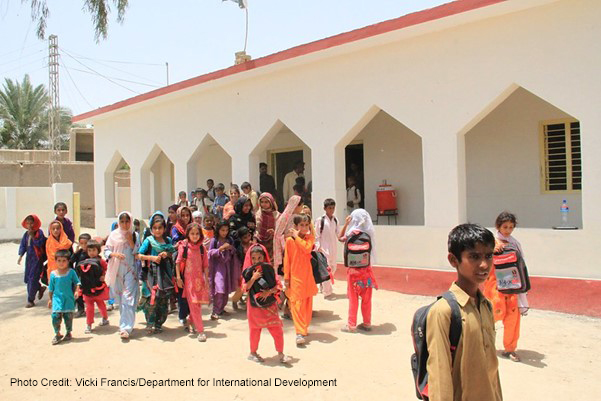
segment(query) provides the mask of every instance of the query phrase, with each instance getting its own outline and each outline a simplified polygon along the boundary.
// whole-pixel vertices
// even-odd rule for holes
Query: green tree
[[[0,94],[0,118],[2,122],[2,128],[0,128],[0,139],[2,146],[15,149],[32,149],[38,147],[43,140],[47,138],[47,131],[46,110],[48,106],[48,99],[46,91],[42,84],[34,88],[31,83],[29,76],[25,75],[21,83],[6,79]]]
[[[94,25],[95,35],[96,42],[101,39],[106,39],[108,32],[108,18],[111,12],[111,3],[117,8],[117,22],[123,22],[125,14],[128,4],[128,0],[84,0],[82,9],[90,14]],[[36,21],[37,25],[37,35],[39,39],[44,39],[47,20],[50,14],[50,11],[46,0],[22,0],[22,2],[29,2],[31,5],[31,10],[32,20]]]

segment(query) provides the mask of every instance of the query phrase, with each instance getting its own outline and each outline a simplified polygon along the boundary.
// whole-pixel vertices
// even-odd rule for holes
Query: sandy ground
[[[94,334],[84,335],[85,318],[76,319],[74,323],[74,340],[54,346],[50,344],[53,335],[49,310],[44,307],[47,297],[35,308],[25,309],[25,287],[22,282],[22,269],[16,265],[17,244],[7,243],[0,245],[0,400],[59,400],[81,399],[92,400],[116,397],[130,400],[153,399],[259,400],[264,399],[325,400],[367,399],[382,400],[415,400],[409,364],[412,347],[409,330],[413,313],[419,306],[431,302],[432,298],[381,291],[374,293],[373,330],[371,334],[347,334],[339,331],[346,317],[347,301],[345,295],[338,295],[336,301],[326,301],[320,296],[315,297],[314,306],[315,314],[307,347],[301,349],[294,346],[294,333],[291,321],[285,321],[285,352],[295,358],[289,367],[278,365],[271,336],[264,330],[259,352],[269,358],[263,366],[246,360],[249,344],[245,312],[240,312],[218,322],[210,322],[205,310],[208,341],[202,344],[190,337],[180,326],[176,315],[170,315],[162,334],[147,337],[142,329],[143,315],[138,313],[137,329],[128,343],[122,343],[117,335],[118,312],[110,312],[111,325],[94,329]],[[601,397],[601,320],[535,310],[523,320],[519,350],[523,363],[515,363],[505,359],[498,360],[505,400],[593,400]],[[194,387],[120,387],[101,386],[101,379],[194,379]],[[336,387],[275,387],[275,379],[336,379]],[[271,387],[215,387],[211,379],[247,379],[272,379]],[[42,386],[44,378],[61,379],[70,378],[69,386]],[[75,378],[98,378],[98,386],[76,386]],[[37,380],[37,387],[11,385],[12,378]],[[335,286],[337,294],[344,293],[345,282],[338,282]],[[496,345],[501,346],[502,329],[499,325]],[[206,386],[198,386],[198,378],[210,380]]]

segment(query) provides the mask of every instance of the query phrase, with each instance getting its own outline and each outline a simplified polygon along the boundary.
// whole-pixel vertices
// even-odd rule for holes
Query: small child
[[[202,320],[202,304],[207,305],[209,302],[209,295],[208,272],[209,268],[208,261],[207,252],[203,244],[203,238],[201,226],[196,223],[192,223],[187,226],[186,235],[186,239],[179,243],[176,274],[178,287],[183,290],[183,297],[187,302],[189,308],[190,320],[189,329],[190,333],[198,332],[198,341],[205,342],[207,338],[204,332],[204,328]],[[186,281],[182,281],[185,274]]]
[[[58,250],[67,250],[70,258],[72,251],[72,241],[67,236],[60,221],[55,220],[49,224],[49,232],[50,234],[46,242],[46,253],[48,262],[47,265],[46,279],[49,280],[51,272],[57,268],[55,257]]]
[[[212,209],[212,213],[216,215],[218,219],[223,219],[223,214],[224,206],[229,202],[229,198],[224,194],[225,187],[223,183],[219,183],[214,189],[214,197]],[[210,197],[210,191],[209,194]],[[207,183],[208,185],[208,180]]]
[[[239,228],[236,232],[237,233],[235,242],[236,254],[234,261],[234,270],[239,270],[242,274],[245,256],[248,251],[253,244],[253,239],[252,232],[246,227],[244,226]],[[239,284],[234,294],[231,298],[232,300],[232,307],[236,312],[238,309],[238,300],[244,306],[242,299],[243,293],[242,278],[240,275]],[[231,223],[230,224],[230,232],[232,232]]]
[[[209,262],[209,273],[211,289],[211,293],[213,301],[213,310],[211,316],[211,320],[218,320],[219,316],[226,313],[224,310],[228,300],[229,294],[235,291],[239,284],[240,270],[235,268],[234,264],[235,252],[233,241],[229,234],[229,225],[227,221],[222,220],[215,226],[215,235],[210,244],[208,252]]]
[[[49,294],[48,308],[52,310],[52,322],[55,335],[52,341],[52,345],[55,345],[62,341],[68,341],[72,339],[72,334],[73,312],[75,309],[75,299],[79,296],[78,292],[80,285],[79,279],[75,271],[69,268],[69,262],[70,252],[67,250],[59,250],[53,255],[53,259],[56,263],[56,268],[50,273],[48,290]],[[66,332],[64,337],[60,334],[61,320],[65,322]]]
[[[73,269],[75,269],[78,263],[84,260],[89,258],[87,251],[87,247],[88,243],[91,239],[91,235],[87,233],[82,233],[78,238],[78,247],[75,253],[71,256],[70,260],[70,264]],[[80,296],[76,299],[77,309],[77,313],[74,317],[80,317],[85,316],[85,309],[84,300],[80,293]]]
[[[212,179],[207,179],[206,184],[207,182],[207,195],[211,202],[215,201],[217,195],[216,191],[216,187],[214,185],[214,180]],[[217,185],[222,185],[223,187],[223,184],[219,184]]]
[[[95,273],[91,269],[86,271],[86,266],[79,265],[77,269],[80,275],[81,285],[83,294],[83,298],[86,306],[85,310],[86,316],[86,328],[85,333],[88,334],[92,332],[92,325],[94,322],[95,303],[97,305],[102,318],[100,326],[104,326],[109,324],[108,317],[107,308],[104,301],[108,300],[109,296],[109,289],[105,282],[105,277],[107,269],[107,262],[100,257],[101,248],[101,244],[91,239],[87,245],[88,260],[92,259],[98,262],[102,270],[102,275],[98,278],[93,276]],[[88,279],[83,278],[87,275]]]
[[[252,188],[251,184],[248,182],[243,182],[240,188],[241,188],[244,194],[251,200],[253,213],[257,211],[259,207],[258,198],[258,194]]]
[[[277,304],[277,296],[281,290],[281,284],[277,275],[270,264],[270,260],[265,248],[261,245],[254,245],[245,255],[244,266],[244,278],[245,276],[244,289],[248,293],[247,302],[247,317],[249,326],[250,338],[250,354],[247,359],[261,363],[265,360],[257,353],[262,329],[267,328],[274,340],[280,363],[287,364],[293,359],[283,353],[284,348],[283,325],[279,315]],[[266,287],[267,282],[259,284],[258,282],[264,275],[263,269],[266,262],[271,269],[271,274],[275,281],[275,285],[270,287]],[[255,297],[262,301],[266,301],[270,297],[275,297],[270,305],[264,307],[256,306],[252,303]]]
[[[64,216],[68,213],[67,206],[64,202],[57,202],[54,207],[54,211],[56,215],[55,220],[59,221],[62,225],[67,237],[71,242],[75,242],[75,234],[71,220]]]
[[[206,214],[203,219],[202,231],[204,240],[203,239],[203,244],[208,250],[211,241],[214,237],[214,232],[215,216],[210,214]]]
[[[223,214],[222,216],[223,220],[229,220],[231,216],[235,214],[235,206],[237,202],[240,197],[240,190],[238,186],[233,183],[230,188],[230,200],[224,205],[223,210]]]
[[[500,293],[497,289],[497,283],[494,265],[492,271],[484,285],[484,295],[493,303],[493,308],[495,321],[503,321],[504,332],[503,339],[504,351],[501,356],[510,359],[515,362],[519,362],[520,359],[516,352],[518,339],[520,334],[520,326],[521,316],[527,315],[528,307],[528,303],[526,294],[506,294]],[[517,224],[517,219],[514,214],[504,211],[497,218],[495,224],[497,231],[495,242],[495,253],[501,253],[506,245],[510,244],[524,257],[521,244],[511,235]]]
[[[173,228],[177,222],[177,211],[179,207],[176,203],[168,207],[168,218],[166,222],[166,225],[164,235],[166,236],[170,236]],[[152,232],[151,228],[149,231]]]
[[[27,285],[27,301],[26,308],[33,307],[35,298],[37,293],[38,301],[42,299],[46,287],[40,285],[40,277],[42,270],[43,264],[46,259],[45,248],[46,238],[41,228],[41,220],[35,215],[29,215],[23,220],[22,225],[27,231],[23,236],[19,248],[19,257],[17,262],[20,266],[23,257],[26,253],[24,281]]]
[[[461,310],[462,326],[462,333],[453,358],[449,339],[451,315],[451,307],[446,299],[440,299],[430,308],[426,323],[426,339],[429,356],[427,362],[429,399],[433,401],[450,399],[459,400],[478,400],[501,401],[502,397],[495,344],[495,334],[494,321],[491,304],[479,290],[479,286],[486,281],[492,268],[492,260],[495,243],[493,234],[483,227],[473,224],[463,224],[453,228],[448,237],[448,261],[457,271],[457,281],[451,285],[450,291],[454,295]]]
[[[311,222],[309,217],[305,215],[295,215],[293,219],[294,227],[289,230],[290,237],[286,238],[284,260],[284,274],[286,293],[296,332],[296,345],[305,345],[309,327],[312,317],[312,310],[313,296],[317,294],[317,287],[315,283],[311,262],[311,252],[314,246],[314,236],[311,231]]]
[[[336,271],[337,263],[338,225],[338,221],[334,214],[335,213],[336,203],[334,199],[329,198],[324,201],[324,208],[325,214],[315,221],[315,232],[316,242],[315,246],[317,250],[325,254],[328,262],[328,267],[331,273],[332,277]],[[328,280],[321,284],[321,291],[326,299],[330,300],[333,299],[333,294],[332,281]]]
[[[361,202],[361,194],[360,190],[356,187],[356,178],[353,176],[348,176],[347,179],[347,210],[349,214],[354,210],[358,209]]]
[[[344,242],[352,235],[360,233],[365,233],[369,235],[371,243],[370,262],[370,266],[361,268],[355,267],[347,267],[347,296],[349,300],[349,313],[347,325],[342,328],[342,332],[355,333],[357,328],[366,331],[372,331],[371,322],[372,298],[373,288],[378,288],[371,264],[375,263],[375,232],[371,218],[368,212],[363,209],[355,209],[350,216],[346,217],[345,223],[339,235],[339,241]],[[363,323],[357,326],[357,315],[359,303],[359,299],[361,299],[361,308]]]
[[[177,203],[178,207],[187,206],[185,207],[189,206],[189,203],[187,199],[187,195],[185,191],[180,191],[178,195],[178,201]]]
[[[243,227],[247,227],[252,237],[254,235],[256,224],[255,216],[252,210],[252,204],[249,198],[243,196],[238,198],[234,206],[234,212],[236,212],[229,217],[230,231],[234,239],[238,239],[237,234],[237,230]]]

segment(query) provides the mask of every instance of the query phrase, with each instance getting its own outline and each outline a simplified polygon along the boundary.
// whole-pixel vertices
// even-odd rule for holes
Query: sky
[[[123,24],[116,23],[116,14],[111,14],[107,38],[96,42],[90,15],[82,10],[83,0],[47,0],[50,10],[46,34],[57,34],[60,52],[60,103],[76,115],[167,85],[167,71],[165,63],[169,63],[169,83],[173,83],[234,65],[234,53],[243,49],[245,32],[245,13],[233,1],[211,0],[130,0]],[[255,59],[299,45],[446,3],[451,0],[337,0],[248,0],[249,30],[247,53]],[[31,19],[30,0],[0,0],[0,84],[4,84],[6,78],[20,81],[29,73],[32,83],[48,85],[48,41],[36,38],[36,25]]]

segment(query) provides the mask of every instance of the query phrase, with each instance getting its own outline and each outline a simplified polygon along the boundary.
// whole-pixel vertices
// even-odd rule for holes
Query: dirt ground
[[[281,366],[275,359],[276,354],[270,334],[264,331],[258,352],[268,360],[262,365],[248,361],[248,331],[245,312],[240,312],[218,322],[210,322],[205,310],[208,341],[200,344],[180,327],[176,314],[168,317],[163,334],[148,336],[142,331],[144,316],[139,312],[134,333],[128,343],[122,343],[117,334],[118,311],[109,312],[111,325],[96,328],[92,334],[84,335],[85,317],[74,321],[74,340],[52,347],[51,340],[53,335],[49,310],[45,307],[47,296],[34,308],[26,309],[22,268],[16,265],[17,245],[11,242],[0,245],[0,400],[62,400],[81,399],[90,400],[119,398],[128,400],[149,399],[259,400],[264,399],[327,400],[363,399],[386,400],[414,400],[415,396],[409,364],[412,347],[409,331],[413,313],[419,306],[430,303],[433,299],[377,290],[373,300],[373,332],[366,334],[348,334],[339,332],[346,318],[347,303],[344,282],[335,283],[336,300],[326,302],[320,294],[314,300],[315,313],[307,347],[296,348],[292,322],[285,321],[285,352],[294,358],[291,366]],[[504,399],[509,400],[594,400],[601,397],[601,320],[584,317],[534,310],[522,322],[522,334],[518,351],[524,362],[515,363],[505,359],[499,360]],[[118,380],[143,378],[149,380],[194,379],[194,387],[102,386],[101,378]],[[248,379],[271,379],[271,387],[246,386],[216,387],[212,379]],[[336,387],[275,386],[277,379],[336,380]],[[75,378],[98,378],[97,386],[77,386]],[[45,379],[69,378],[69,386],[48,386]],[[37,380],[37,386],[11,385],[11,379]],[[497,346],[501,346],[502,327],[498,325]],[[199,386],[198,379],[208,379],[207,386]]]

